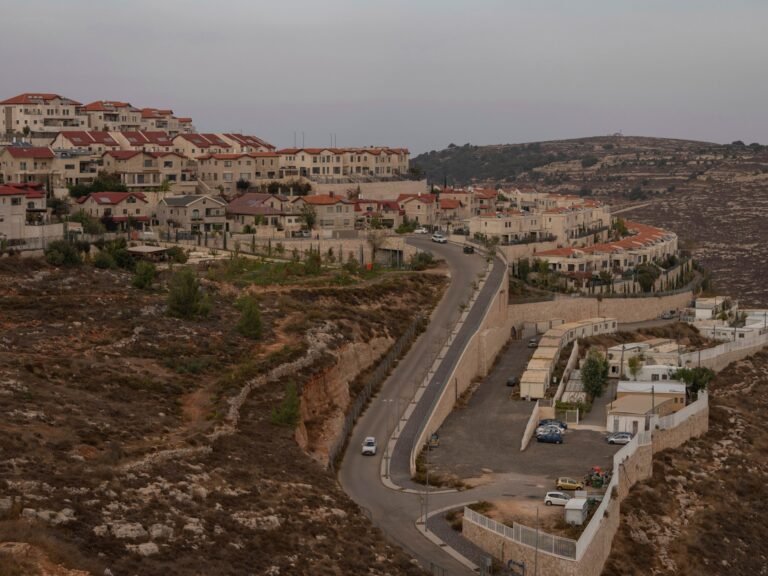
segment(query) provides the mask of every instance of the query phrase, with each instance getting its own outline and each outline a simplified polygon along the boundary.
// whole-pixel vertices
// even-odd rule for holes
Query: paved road
[[[485,269],[485,259],[480,255],[467,255],[462,253],[461,248],[453,245],[438,245],[419,238],[410,238],[408,242],[420,248],[432,250],[435,255],[446,260],[453,275],[450,285],[433,315],[433,321],[394,370],[355,427],[350,439],[350,444],[339,471],[339,480],[344,490],[359,504],[369,512],[374,523],[415,557],[429,570],[431,562],[442,567],[448,576],[472,574],[467,568],[447,555],[442,550],[426,539],[416,530],[415,523],[422,508],[420,494],[399,493],[385,487],[380,480],[380,463],[384,455],[385,439],[412,397],[416,386],[422,379],[450,329],[446,319],[458,319],[460,304],[468,300],[473,290],[472,285],[479,273]],[[408,425],[419,425],[436,392],[430,384]],[[371,435],[377,438],[380,450],[376,457],[362,457],[359,448],[364,437]],[[391,466],[392,472],[400,474],[403,458],[399,443]],[[477,313],[474,309],[465,325],[466,331],[475,331],[472,324]],[[416,431],[406,426],[402,438],[405,446],[411,450],[405,432],[412,434]],[[482,308],[482,294],[475,308]],[[494,276],[498,282],[503,271]],[[486,287],[492,287],[490,277]],[[454,498],[447,503],[460,502]],[[436,373],[433,383],[438,384]],[[498,263],[496,268],[504,266]]]

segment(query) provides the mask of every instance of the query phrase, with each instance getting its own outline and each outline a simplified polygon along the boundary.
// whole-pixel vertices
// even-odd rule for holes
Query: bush
[[[49,264],[56,266],[77,266],[82,264],[82,259],[75,246],[63,240],[58,240],[50,243],[44,252],[46,260]]]
[[[434,262],[434,258],[430,252],[419,252],[412,255],[410,260],[410,264],[413,270],[421,271],[426,269],[431,266]]]
[[[271,421],[275,424],[294,427],[299,423],[299,412],[300,402],[295,384],[289,383],[286,387],[285,392],[285,396],[281,404],[278,408],[273,409],[271,417]]]
[[[241,317],[237,325],[237,331],[245,337],[256,340],[260,338],[262,334],[262,324],[260,310],[258,304],[253,298],[245,297],[240,300],[238,304],[241,311]]]
[[[93,263],[94,267],[101,269],[112,269],[117,267],[115,260],[109,252],[105,251],[101,251],[93,258]]]
[[[85,213],[85,212],[81,210],[78,212],[68,217],[69,221],[81,223],[84,233],[89,234],[94,234],[96,235],[105,233],[107,228],[97,219]]]
[[[150,262],[140,261],[136,266],[135,271],[135,275],[132,282],[133,286],[139,289],[146,290],[151,288],[156,276],[156,266]]]
[[[189,268],[183,268],[173,275],[171,279],[168,297],[168,314],[179,318],[190,319],[196,317],[206,316],[210,313],[211,307],[210,299],[202,290],[195,272]]]
[[[177,263],[183,264],[187,262],[188,258],[187,252],[182,248],[178,246],[172,246],[167,252],[168,257],[170,258],[172,262]]]

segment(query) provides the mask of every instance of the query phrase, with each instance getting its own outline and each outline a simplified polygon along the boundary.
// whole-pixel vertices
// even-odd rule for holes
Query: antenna
[[[305,146],[305,134],[302,130],[302,148],[306,147]]]
[[[293,147],[296,148],[297,146],[297,135],[296,131],[294,131],[293,136]]]

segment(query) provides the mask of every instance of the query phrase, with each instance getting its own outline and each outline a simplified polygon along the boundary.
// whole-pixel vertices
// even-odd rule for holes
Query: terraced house
[[[87,214],[102,221],[110,229],[126,230],[130,228],[141,228],[150,223],[153,210],[145,195],[139,192],[97,192],[77,199],[77,209],[81,210]]]
[[[163,187],[167,186],[173,191],[190,193],[195,191],[197,183],[197,167],[195,163],[177,152],[152,152],[122,150],[106,152],[102,158],[102,166],[105,171],[118,174],[121,180],[129,189],[133,188],[138,189]]]
[[[375,178],[398,177],[407,174],[409,167],[409,153],[407,149],[382,147],[384,148],[288,148],[276,151],[280,157],[281,177],[286,178],[305,178],[321,181],[352,177],[371,177]]]
[[[211,187],[229,196],[234,195],[237,191],[238,181],[242,185],[274,180],[279,177],[279,155],[273,152],[252,152],[248,153],[209,154],[197,157],[199,178]]]

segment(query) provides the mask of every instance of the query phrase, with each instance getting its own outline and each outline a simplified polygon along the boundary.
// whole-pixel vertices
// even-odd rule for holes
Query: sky
[[[614,133],[725,142],[768,143],[768,33],[768,2],[758,0],[386,0],[3,0],[0,9],[0,99],[24,92],[55,92],[82,102],[104,99],[127,101],[138,107],[172,108],[178,116],[192,116],[199,131],[236,131],[257,135],[279,146],[329,146],[334,135],[337,146],[406,146],[415,154],[456,144],[500,144],[590,136]]]

